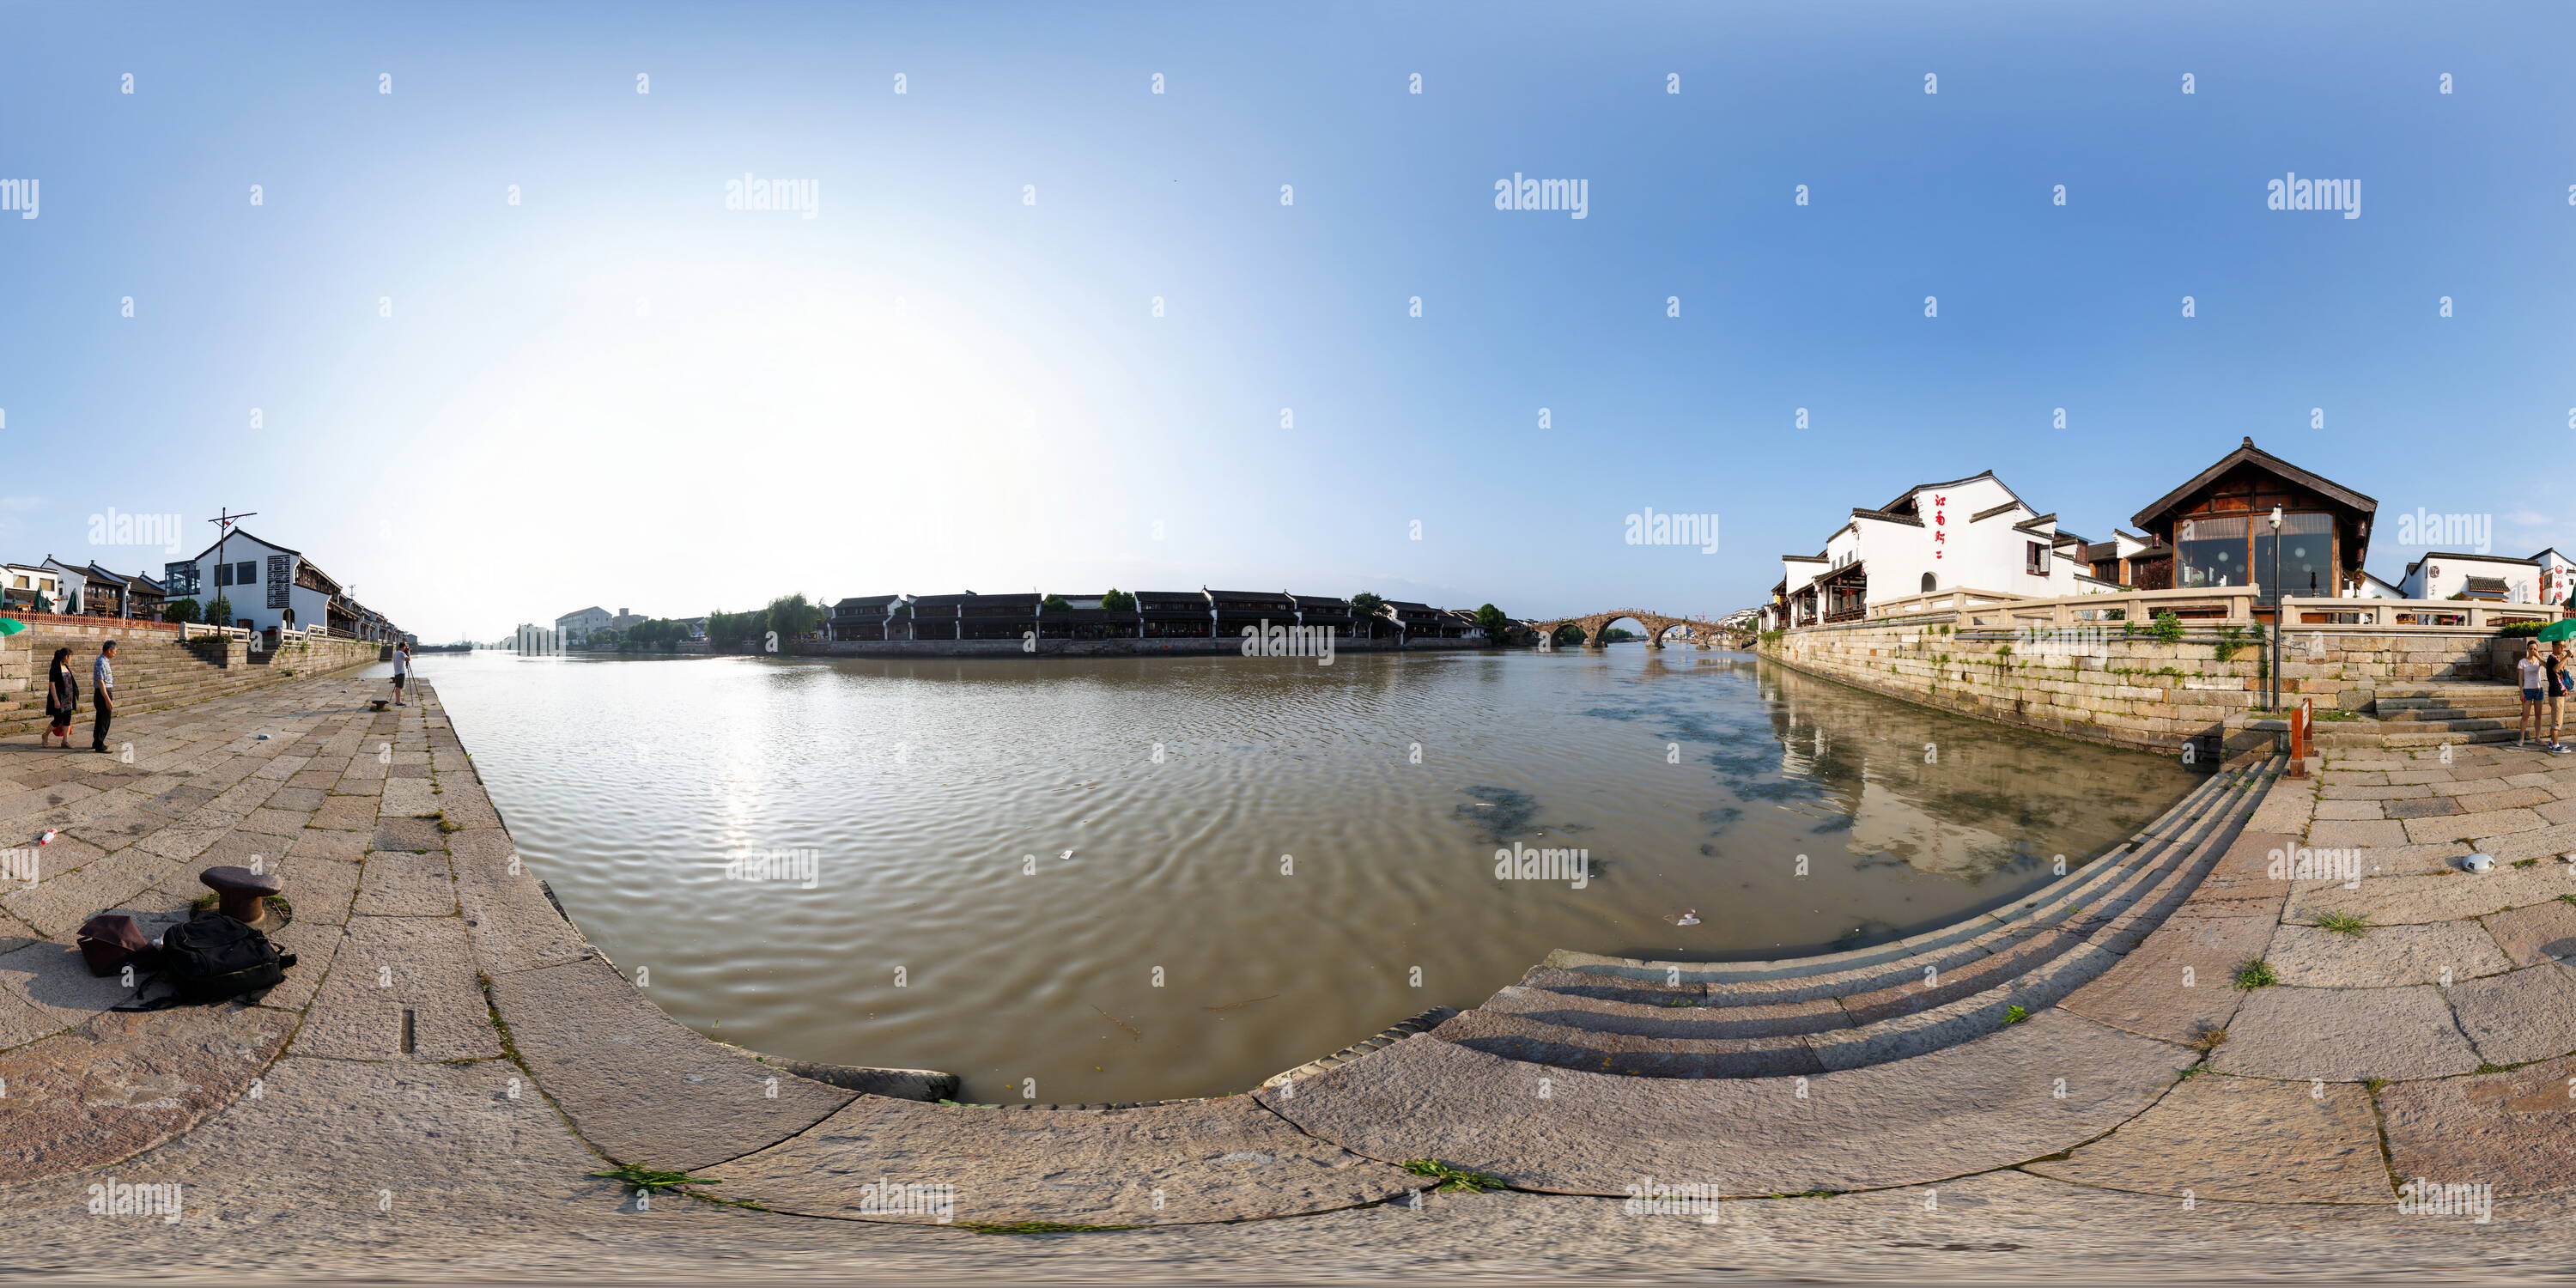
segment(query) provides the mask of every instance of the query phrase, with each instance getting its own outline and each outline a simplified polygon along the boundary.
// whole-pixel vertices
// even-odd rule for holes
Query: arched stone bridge
[[[1649,649],[1661,649],[1666,636],[1677,629],[1687,632],[1701,648],[1715,641],[1742,648],[1752,639],[1752,631],[1729,627],[1716,620],[1683,615],[1669,615],[1627,608],[1531,623],[1545,643],[1567,624],[1582,629],[1587,650],[1605,647],[1604,633],[1613,624],[1624,620],[1635,622],[1642,630]]]

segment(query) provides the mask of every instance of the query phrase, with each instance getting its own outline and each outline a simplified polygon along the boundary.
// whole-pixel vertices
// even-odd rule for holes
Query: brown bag
[[[102,913],[89,918],[77,932],[76,942],[92,975],[102,977],[117,974],[122,967],[135,960],[150,948],[150,941],[133,917],[122,914]]]

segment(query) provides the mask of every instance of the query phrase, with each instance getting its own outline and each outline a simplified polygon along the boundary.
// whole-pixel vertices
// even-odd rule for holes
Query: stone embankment
[[[1793,668],[1893,697],[2071,737],[2162,750],[2178,749],[2196,736],[2216,735],[2237,752],[2275,741],[2260,725],[2269,647],[2248,626],[2184,624],[2179,640],[2158,639],[2146,624],[2123,622],[2011,625],[1999,608],[1974,625],[1975,614],[1943,612],[1802,628],[1762,639],[1759,654]],[[2378,714],[2379,699],[2419,698],[2461,681],[2489,680],[2493,631],[2301,626],[2282,640],[2281,687],[2286,705],[2310,698],[2321,711]]]
[[[855,1274],[1162,1277],[1401,1273],[1434,1258],[1455,1274],[1723,1265],[1761,1274],[2034,1275],[2080,1258],[2090,1272],[2318,1272],[2473,1260],[2492,1271],[2558,1265],[2576,1184],[2575,881],[2552,851],[2576,847],[2576,769],[2507,748],[2337,762],[2312,781],[2238,764],[2121,846],[2029,900],[1902,943],[1793,961],[1722,966],[1562,955],[1465,1016],[1432,1016],[1246,1095],[1147,1106],[1006,1108],[925,1102],[937,1079],[815,1078],[702,1038],[672,1021],[554,907],[437,702],[369,714],[372,684],[312,677],[135,719],[133,762],[9,746],[0,827],[61,829],[37,876],[0,892],[0,1221],[15,1269],[140,1264],[240,1275]],[[201,867],[256,858],[287,880],[298,969],[257,1004],[112,1015],[127,990],[80,970],[70,930],[100,906],[171,916],[188,906]],[[724,1184],[646,1202],[597,1173],[615,1165],[694,1171]],[[1452,1194],[1409,1165],[1487,1174],[1508,1192]],[[167,1218],[117,1206],[137,1186],[182,1186]],[[2446,875],[2471,843],[2504,860],[2490,875]],[[2315,880],[2318,847],[2366,855]],[[955,1228],[1078,1232],[986,1240]]]

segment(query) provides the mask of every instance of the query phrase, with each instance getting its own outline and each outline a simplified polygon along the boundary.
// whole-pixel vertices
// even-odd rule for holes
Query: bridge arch
[[[1544,639],[1552,640],[1557,631],[1570,625],[1581,630],[1586,650],[1606,647],[1604,636],[1610,627],[1621,622],[1634,622],[1649,649],[1662,650],[1668,636],[1677,630],[1687,632],[1687,643],[1706,648],[1714,642],[1740,642],[1739,637],[1749,637],[1749,632],[1730,628],[1715,620],[1686,615],[1670,615],[1629,608],[1620,608],[1597,613],[1531,623]]]

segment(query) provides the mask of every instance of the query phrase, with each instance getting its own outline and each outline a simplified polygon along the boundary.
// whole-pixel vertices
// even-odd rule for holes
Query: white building
[[[2402,598],[2418,600],[2447,600],[2457,596],[2475,600],[2515,603],[2540,603],[2542,568],[2538,560],[2445,552],[2429,552],[2408,566],[2399,583]]]
[[[1845,526],[1831,535],[1819,556],[1783,556],[1784,579],[1777,591],[1787,612],[1770,626],[1855,620],[1889,601],[1941,590],[1967,589],[2034,598],[2061,597],[2115,589],[2117,584],[2096,578],[2081,557],[2087,545],[2075,534],[2057,532],[2055,513],[2040,513],[1989,471],[1965,479],[1912,486],[1879,510],[1855,509]]]
[[[67,565],[49,556],[40,566],[41,571],[53,579],[56,588],[51,594],[55,614],[77,615],[85,612],[87,580],[84,570]]]
[[[554,621],[558,639],[564,646],[583,643],[591,633],[611,627],[615,617],[602,607],[592,606],[559,617]]]
[[[338,633],[354,635],[362,611],[343,596],[343,587],[299,551],[266,541],[236,527],[193,559],[167,563],[163,580],[168,600],[195,599],[203,619],[218,625],[247,626],[254,630],[303,630],[320,625]],[[226,621],[214,622],[209,612],[218,598],[230,604]]]
[[[49,566],[11,564],[0,565],[0,579],[5,579],[5,602],[9,607],[33,610],[40,596],[50,612],[67,612],[63,605],[60,574]]]
[[[2535,554],[2532,559],[2539,568],[2540,602],[2564,606],[2576,592],[2576,562],[2559,553],[2552,547]]]

